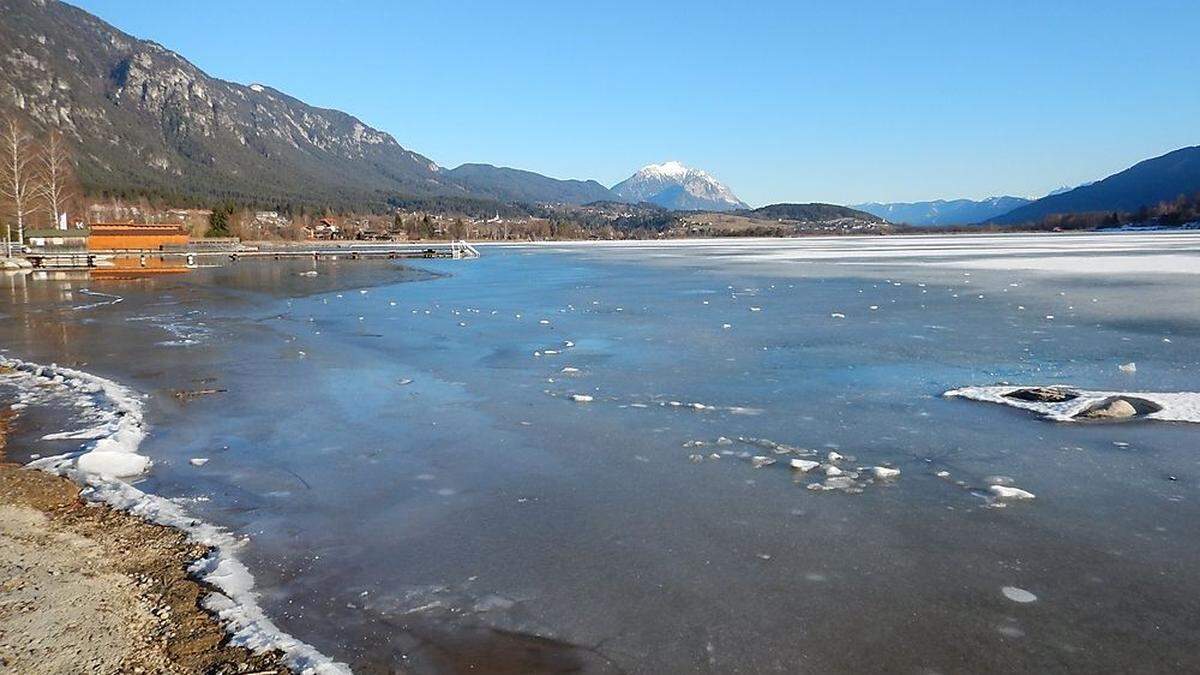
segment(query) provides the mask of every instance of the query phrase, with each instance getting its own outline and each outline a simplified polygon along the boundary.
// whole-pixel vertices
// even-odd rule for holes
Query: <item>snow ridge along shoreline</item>
[[[209,548],[209,554],[189,565],[189,574],[216,589],[201,601],[204,608],[214,613],[230,635],[232,643],[255,651],[280,650],[289,666],[301,673],[316,675],[349,675],[351,669],[279,629],[258,605],[252,572],[233,554],[241,544],[229,531],[189,516],[182,507],[168,499],[143,492],[122,479],[142,474],[152,466],[150,460],[136,451],[147,435],[142,396],[111,380],[71,368],[40,365],[0,355],[0,365],[25,382],[17,382],[23,388],[57,386],[75,398],[75,405],[85,410],[93,426],[85,430],[52,434],[42,437],[48,440],[80,439],[88,441],[79,451],[36,460],[26,466],[66,476],[82,486],[81,494],[86,500],[103,503],[157,524],[177,528],[192,540]]]

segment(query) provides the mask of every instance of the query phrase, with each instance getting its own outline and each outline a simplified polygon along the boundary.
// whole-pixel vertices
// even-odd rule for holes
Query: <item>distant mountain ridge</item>
[[[613,186],[611,191],[622,200],[634,203],[647,202],[675,210],[700,210],[727,211],[749,208],[729,188],[704,171],[687,167],[676,161],[669,161],[661,164],[652,164],[641,168],[629,178]]]
[[[745,209],[734,211],[735,215],[761,219],[781,221],[824,222],[847,218],[872,223],[883,223],[884,219],[868,212],[845,206],[821,203],[796,204],[792,203],[779,203],[753,209]]]
[[[1132,212],[1164,202],[1174,201],[1181,196],[1192,196],[1200,191],[1200,146],[1191,146],[1140,162],[1129,168],[1098,181],[1064,192],[1047,196],[1002,215],[992,218],[989,222],[1000,224],[1018,224],[1038,221],[1053,214],[1097,212]]]
[[[594,180],[563,180],[551,178],[534,172],[485,164],[464,164],[444,173],[452,180],[473,194],[503,201],[514,201],[532,203],[559,203],[580,205],[592,202],[618,200],[617,196],[610,190]]]
[[[978,200],[962,199],[913,202],[885,203],[870,202],[851,206],[856,209],[878,216],[892,223],[926,226],[966,225],[980,223],[1009,212],[1033,201],[1027,198],[1010,196],[999,196]]]

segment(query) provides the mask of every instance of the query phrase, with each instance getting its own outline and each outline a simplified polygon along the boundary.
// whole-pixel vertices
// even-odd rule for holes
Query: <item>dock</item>
[[[480,257],[479,251],[465,240],[424,244],[411,244],[338,242],[325,244],[306,242],[266,249],[244,246],[235,248],[175,247],[164,249],[29,253],[13,259],[25,261],[28,269],[47,271],[110,271],[114,273],[128,273],[142,268],[146,271],[164,271],[167,267],[172,271],[183,271],[195,265],[198,259],[219,257],[232,262],[244,259],[306,259],[315,260],[418,259],[471,259]],[[141,260],[141,266],[113,264],[113,259],[126,260],[133,258]],[[179,260],[181,264],[163,266],[160,261]]]
[[[315,260],[358,259],[399,259],[410,258],[433,259],[439,258],[456,259],[478,258],[480,254],[476,248],[465,240],[421,246],[399,246],[384,244],[350,244],[330,246],[314,246],[306,248],[283,248],[276,250],[248,249],[219,252],[196,252],[189,255],[204,256],[218,255],[227,257],[231,260],[262,258],[278,259],[303,258]]]

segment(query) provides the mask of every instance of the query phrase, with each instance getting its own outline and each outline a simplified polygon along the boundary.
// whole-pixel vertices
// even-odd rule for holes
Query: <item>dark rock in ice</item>
[[[1058,387],[1031,387],[1013,391],[1005,395],[1006,397],[1024,401],[1048,403],[1058,403],[1073,400],[1079,396],[1069,389]]]

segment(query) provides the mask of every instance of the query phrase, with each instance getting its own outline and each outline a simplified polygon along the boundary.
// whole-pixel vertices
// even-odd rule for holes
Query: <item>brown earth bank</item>
[[[278,653],[256,654],[230,644],[217,619],[198,605],[209,589],[187,575],[187,566],[207,553],[206,547],[189,542],[182,533],[81,499],[78,486],[66,479],[4,461],[4,441],[13,417],[0,412],[0,672],[27,675],[79,673],[162,673],[245,674],[290,673]]]

